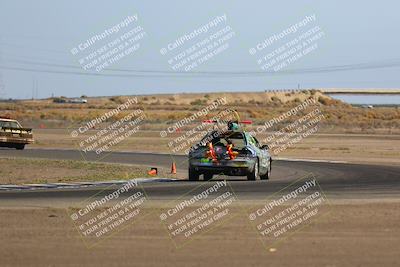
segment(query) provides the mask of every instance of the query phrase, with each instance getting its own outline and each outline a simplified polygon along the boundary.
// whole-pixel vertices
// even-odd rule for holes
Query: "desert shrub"
[[[111,96],[110,101],[114,102],[118,104],[123,104],[125,101],[123,97],[117,96],[119,97],[112,97]]]
[[[323,105],[328,105],[328,99],[323,97],[319,97],[318,100],[318,102],[322,104]]]
[[[56,103],[66,103],[66,99],[62,97],[56,97],[58,98],[53,98],[53,102]]]
[[[200,105],[207,104],[207,100],[195,99],[197,100],[195,100],[189,103],[192,105]]]
[[[250,118],[255,118],[259,117],[259,115],[256,111],[252,110],[249,110],[248,113]]]
[[[273,102],[281,102],[280,98],[276,97],[277,96],[272,96],[271,99]]]

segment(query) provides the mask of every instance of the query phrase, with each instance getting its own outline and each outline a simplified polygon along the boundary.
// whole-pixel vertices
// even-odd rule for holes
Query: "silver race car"
[[[224,131],[215,130],[209,133],[197,144],[190,149],[189,154],[189,180],[198,181],[200,175],[204,175],[204,180],[208,180],[212,179],[213,175],[220,174],[235,176],[247,176],[247,180],[255,180],[259,179],[266,180],[270,177],[272,166],[272,159],[269,150],[268,145],[261,145],[256,138],[247,132],[240,130],[239,122],[228,122],[228,130]]]

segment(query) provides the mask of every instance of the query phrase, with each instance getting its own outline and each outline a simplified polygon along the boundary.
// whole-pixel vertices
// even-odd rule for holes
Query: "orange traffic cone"
[[[176,174],[177,172],[176,166],[175,162],[172,162],[171,169],[171,174]]]
[[[148,175],[156,176],[157,174],[157,168],[152,168],[150,169],[152,170],[148,171]]]

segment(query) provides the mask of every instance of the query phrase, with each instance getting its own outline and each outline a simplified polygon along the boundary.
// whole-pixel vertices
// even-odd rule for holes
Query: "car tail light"
[[[239,153],[235,151],[233,151],[233,146],[232,144],[228,144],[226,148],[227,148],[227,153],[229,157],[229,159],[233,160],[234,159],[236,158]]]
[[[205,154],[205,155],[207,158],[211,158],[213,160],[217,160],[216,154],[212,143],[210,143],[212,142],[208,143],[208,149]]]

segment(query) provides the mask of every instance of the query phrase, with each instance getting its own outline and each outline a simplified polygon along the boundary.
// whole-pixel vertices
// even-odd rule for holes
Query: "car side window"
[[[260,146],[259,141],[254,137],[253,137],[255,144],[259,149]]]
[[[250,135],[249,134],[249,139],[252,144],[259,148],[260,146],[258,140],[254,137]]]

